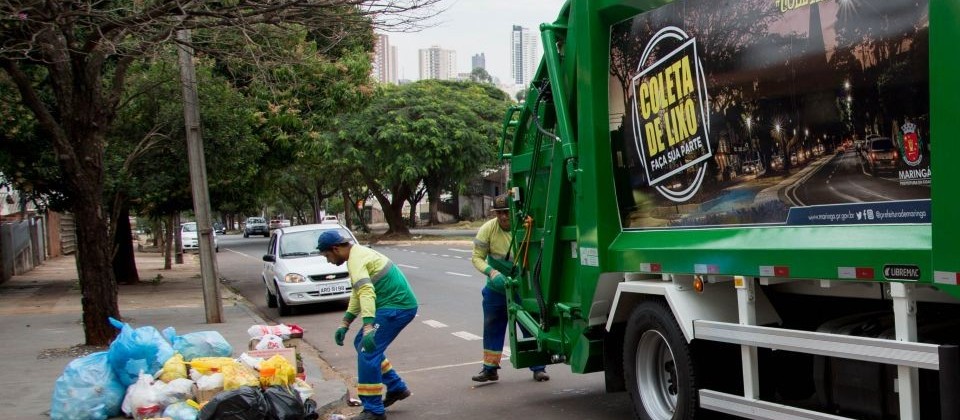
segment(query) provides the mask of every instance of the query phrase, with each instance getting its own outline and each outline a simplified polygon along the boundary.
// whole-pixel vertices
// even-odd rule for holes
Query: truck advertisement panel
[[[929,7],[925,0],[746,0],[742,1],[680,0],[613,25],[610,34],[610,132],[621,221],[623,228],[667,228],[754,225],[818,225],[930,223],[930,168],[928,43]]]

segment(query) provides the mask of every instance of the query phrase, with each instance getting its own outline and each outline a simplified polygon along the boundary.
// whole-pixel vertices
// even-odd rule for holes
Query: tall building
[[[535,33],[526,28],[514,24],[511,35],[511,80],[518,85],[528,85],[532,80],[538,67],[541,56],[538,39]]]
[[[420,79],[456,80],[458,74],[456,67],[456,52],[452,50],[446,50],[442,49],[438,46],[432,46],[432,48],[419,50],[419,71]]]
[[[471,61],[472,65],[471,66],[471,72],[476,69],[479,68],[486,70],[485,63],[485,53],[478,53],[480,54],[473,55]]]
[[[381,83],[388,83],[397,84],[397,60],[396,47],[389,44],[389,36],[382,34],[376,34],[377,38],[374,47],[374,53],[372,69],[372,77]]]

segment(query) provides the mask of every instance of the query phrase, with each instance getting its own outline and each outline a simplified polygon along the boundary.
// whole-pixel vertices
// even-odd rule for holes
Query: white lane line
[[[434,256],[438,256],[438,254],[436,253],[431,253],[428,255]]]
[[[237,251],[230,249],[225,249],[225,250],[242,256],[248,258],[258,260],[256,259],[261,259],[250,255]]]
[[[427,320],[425,321],[421,321],[425,324],[431,327],[436,328],[443,328],[447,327],[447,325],[435,320]]]
[[[449,256],[451,255],[443,254],[439,256],[447,258],[451,257]]]
[[[459,252],[468,253],[472,253],[472,250],[470,249],[464,249],[448,248],[449,251]]]
[[[476,335],[465,331],[459,331],[451,334],[458,337],[469,341],[473,341],[482,340],[482,337]]]
[[[453,256],[453,258],[459,259],[463,259],[465,257],[457,256]]]
[[[419,269],[419,267],[415,266],[408,265],[404,264],[396,264],[401,267],[415,269]]]
[[[445,274],[446,274],[463,277],[472,277],[472,275],[468,274],[459,273],[453,272],[445,272]]]
[[[446,365],[431,367],[403,371],[396,372],[402,375],[409,373],[430,371],[435,370],[451,368],[473,365],[478,363],[482,363],[482,359],[481,361],[470,362],[457,364]]]

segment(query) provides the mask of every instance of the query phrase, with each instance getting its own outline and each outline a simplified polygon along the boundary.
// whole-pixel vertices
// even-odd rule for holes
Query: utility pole
[[[223,323],[221,301],[216,263],[214,257],[213,231],[211,221],[204,152],[200,128],[196,76],[193,61],[193,51],[190,47],[191,37],[189,30],[178,30],[177,35],[184,108],[187,147],[194,208],[197,224],[203,296],[207,323]]]

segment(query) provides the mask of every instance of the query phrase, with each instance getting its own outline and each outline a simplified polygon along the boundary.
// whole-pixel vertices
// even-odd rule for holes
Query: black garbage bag
[[[317,420],[321,417],[317,411],[317,403],[312,399],[308,398],[304,403],[304,408],[305,414],[302,420]]]
[[[282,420],[303,420],[305,415],[305,410],[304,405],[300,398],[299,394],[285,387],[279,386],[270,386],[263,393],[272,413],[271,419]]]
[[[199,414],[199,420],[260,420],[272,418],[270,406],[259,388],[245,386],[234,390],[221,392],[204,405]]]

